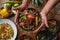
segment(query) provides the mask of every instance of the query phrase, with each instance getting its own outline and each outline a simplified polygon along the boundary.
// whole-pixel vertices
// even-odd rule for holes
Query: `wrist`
[[[42,18],[45,18],[46,16],[46,14],[40,13]]]
[[[21,7],[25,7],[27,5],[22,3],[20,6]]]
[[[42,15],[40,16],[45,16],[47,15],[43,13],[39,13]]]

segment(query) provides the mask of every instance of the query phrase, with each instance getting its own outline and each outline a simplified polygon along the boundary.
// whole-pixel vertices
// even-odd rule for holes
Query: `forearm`
[[[45,14],[46,15],[53,7],[59,0],[49,0],[44,7],[41,12],[41,14]]]

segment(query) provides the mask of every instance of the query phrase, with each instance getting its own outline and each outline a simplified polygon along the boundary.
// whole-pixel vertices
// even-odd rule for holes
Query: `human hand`
[[[14,22],[17,26],[18,24],[18,14],[19,16],[18,10],[15,10],[15,15]]]
[[[41,14],[42,19],[42,23],[44,23],[47,28],[49,27],[48,24],[48,22],[46,14]]]
[[[18,15],[19,15],[18,11],[22,10],[23,8],[24,7],[20,6],[15,8],[13,7],[12,6],[12,11],[15,15],[15,17],[14,21],[17,26],[18,22]]]
[[[24,9],[25,6],[21,4],[21,5],[17,7],[14,7],[11,9],[16,10],[20,10]]]
[[[47,16],[45,14],[41,14],[42,22],[40,26],[34,31],[34,32],[38,33],[37,32],[42,30],[40,29],[43,29],[46,25],[47,29],[49,26],[48,25]],[[44,27],[44,25],[45,25],[45,26]]]
[[[13,13],[15,14],[17,9],[19,11],[20,11],[24,9],[25,7],[25,5],[21,4],[21,5],[17,7],[13,7],[11,8]]]

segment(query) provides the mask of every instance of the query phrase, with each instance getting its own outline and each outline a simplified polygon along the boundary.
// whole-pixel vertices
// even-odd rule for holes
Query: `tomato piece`
[[[27,18],[34,19],[35,18],[32,14],[28,14],[27,17]]]

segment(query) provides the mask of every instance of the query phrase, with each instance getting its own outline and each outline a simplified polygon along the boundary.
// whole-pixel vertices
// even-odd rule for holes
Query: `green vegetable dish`
[[[11,26],[12,25],[10,25],[7,23],[3,23],[1,24],[0,25],[0,40],[8,40],[12,38],[14,34],[13,30]]]
[[[36,38],[36,40],[47,40],[47,37],[45,33],[43,32],[39,32],[41,33],[37,33]]]
[[[10,8],[19,6],[20,4],[21,6],[22,1],[8,1],[6,2],[1,2],[0,4],[5,4],[6,6],[6,8]]]

